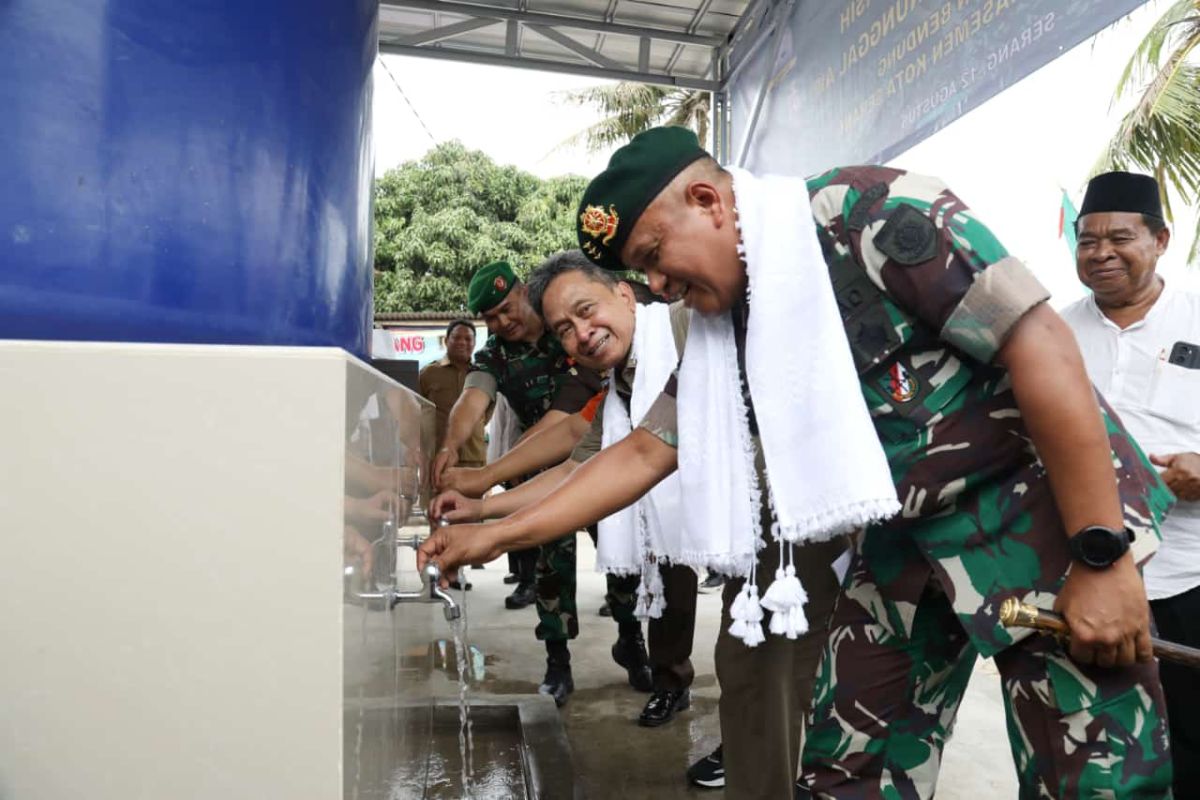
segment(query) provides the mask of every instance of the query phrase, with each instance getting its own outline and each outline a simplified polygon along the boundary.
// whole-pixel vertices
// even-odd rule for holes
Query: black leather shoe
[[[510,585],[515,584],[519,582],[519,577],[515,574],[509,573],[504,576],[502,580],[503,584]]]
[[[655,691],[647,702],[638,719],[638,724],[645,727],[657,727],[665,724],[675,717],[676,712],[687,709],[690,705],[690,692],[687,688],[682,690],[661,690]]]
[[[643,636],[639,628],[636,634],[628,634],[620,636],[612,648],[611,653],[614,660],[617,664],[626,670],[629,683],[635,690],[643,692],[653,692],[653,681],[647,652]]]
[[[528,606],[535,602],[536,598],[535,587],[533,583],[527,584],[518,584],[516,588],[505,600],[505,607],[511,610],[520,609]]]
[[[605,602],[599,609],[598,612],[599,616],[604,617],[612,617],[612,611],[609,603]]]
[[[563,706],[574,689],[573,679],[570,666],[553,663],[549,663],[543,682],[538,686],[538,692],[552,697],[558,707]]]

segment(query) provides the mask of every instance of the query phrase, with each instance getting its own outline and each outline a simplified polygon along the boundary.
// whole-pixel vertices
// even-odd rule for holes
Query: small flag
[[[1076,221],[1078,217],[1078,213],[1068,194],[1064,189],[1062,194],[1059,217],[1059,227],[1058,234],[1059,238],[1065,238],[1072,260],[1075,259],[1077,243],[1076,230]]]

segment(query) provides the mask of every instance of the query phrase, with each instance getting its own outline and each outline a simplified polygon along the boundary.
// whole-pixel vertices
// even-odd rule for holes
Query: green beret
[[[469,310],[476,314],[486,311],[496,306],[504,300],[517,282],[517,278],[511,266],[505,261],[497,261],[488,264],[475,272],[469,284],[467,303]]]
[[[577,236],[580,247],[590,260],[607,270],[626,270],[618,255],[640,216],[660,192],[686,167],[707,154],[692,131],[682,127],[669,126],[652,128],[639,134],[613,154],[605,171],[592,180],[585,191],[579,208]]]

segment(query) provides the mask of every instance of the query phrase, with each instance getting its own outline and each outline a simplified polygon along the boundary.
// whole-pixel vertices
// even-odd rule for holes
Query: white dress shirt
[[[1062,310],[1062,317],[1074,331],[1091,380],[1117,412],[1125,426],[1146,453],[1163,456],[1181,452],[1200,452],[1200,369],[1189,369],[1167,362],[1175,343],[1181,341],[1200,346],[1200,295],[1176,291],[1166,286],[1144,319],[1122,330],[1102,313],[1091,295],[1074,303]],[[1162,525],[1163,544],[1143,573],[1150,600],[1172,597],[1200,585],[1200,502],[1179,502]]]

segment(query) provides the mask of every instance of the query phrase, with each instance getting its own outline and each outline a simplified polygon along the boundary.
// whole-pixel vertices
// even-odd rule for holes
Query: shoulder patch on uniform
[[[888,220],[874,237],[874,245],[881,252],[898,263],[904,265],[915,265],[931,260],[937,253],[937,228],[934,222],[924,213],[908,203],[901,203],[892,211]]]
[[[894,401],[898,403],[907,403],[916,397],[919,386],[916,376],[910,372],[899,362],[895,362],[888,371],[884,379],[886,389]]]
[[[889,192],[889,184],[881,182],[873,185],[864,191],[851,209],[846,219],[846,226],[849,230],[860,231],[864,228],[869,220],[870,208],[879,200],[887,196]]]

